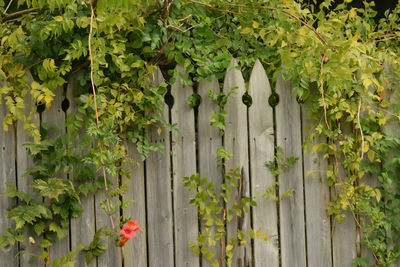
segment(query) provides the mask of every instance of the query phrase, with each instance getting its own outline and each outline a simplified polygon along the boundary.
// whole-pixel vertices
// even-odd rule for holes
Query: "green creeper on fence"
[[[340,220],[346,211],[350,211],[356,220],[358,231],[364,233],[362,244],[370,249],[377,265],[388,266],[400,257],[400,249],[395,245],[400,236],[398,201],[400,184],[396,170],[399,166],[399,135],[388,130],[393,124],[398,125],[400,117],[398,81],[400,76],[399,52],[400,46],[400,4],[377,23],[374,18],[373,2],[364,2],[364,8],[352,8],[347,0],[328,11],[334,0],[324,0],[317,9],[309,1],[271,0],[240,1],[150,0],[99,0],[91,2],[82,0],[30,0],[8,1],[0,0],[0,81],[0,102],[7,107],[7,113],[2,123],[4,131],[15,131],[19,122],[35,141],[27,146],[35,158],[35,166],[26,172],[34,178],[35,195],[19,191],[11,185],[3,194],[7,197],[18,198],[20,205],[10,208],[9,217],[16,222],[16,227],[7,229],[0,239],[0,246],[28,241],[23,239],[23,232],[34,231],[43,238],[39,245],[45,249],[49,248],[57,236],[63,237],[71,217],[80,216],[79,201],[82,195],[108,189],[111,203],[102,205],[109,216],[127,205],[115,201],[124,191],[124,186],[104,181],[103,177],[97,178],[96,170],[104,166],[107,175],[129,175],[121,168],[125,153],[122,140],[129,139],[136,144],[144,159],[152,150],[159,150],[160,146],[150,143],[144,132],[145,128],[158,122],[168,125],[160,116],[166,85],[156,86],[150,84],[150,74],[159,66],[177,63],[184,66],[193,84],[214,75],[218,79],[222,78],[232,57],[236,58],[247,79],[256,59],[260,59],[274,84],[280,74],[292,81],[295,94],[303,101],[309,99],[311,103],[310,111],[315,123],[309,141],[322,135],[329,141],[310,148],[306,141],[303,148],[322,153],[333,161],[326,171],[332,191],[336,192],[327,212]],[[79,110],[68,127],[68,135],[60,135],[51,142],[44,133],[45,125],[38,129],[32,121],[37,106],[27,107],[24,98],[29,97],[40,106],[50,107],[54,98],[56,88],[65,85],[71,76],[77,74],[79,83],[74,95],[79,98]],[[78,185],[56,177],[59,172],[69,173],[70,166],[77,166]],[[93,257],[98,255],[105,249],[101,244],[101,239],[98,234],[87,248]],[[364,184],[363,178],[368,171],[379,176],[379,185],[375,189]],[[120,228],[128,219],[124,218],[116,222],[115,231],[105,230],[100,234],[118,237]],[[83,127],[87,129],[89,137],[77,141],[77,131]],[[212,119],[214,124],[222,126],[224,115],[215,113]],[[98,125],[96,125],[93,93],[89,93],[92,84],[96,94]],[[93,143],[99,144],[86,155],[80,147],[89,147]],[[199,190],[204,185],[194,177],[190,180]],[[91,46],[92,62],[89,57],[88,36],[92,38]],[[62,261],[72,261],[75,252],[71,252]],[[357,258],[353,263],[367,265],[363,259]],[[34,199],[39,195],[49,201],[39,202]],[[34,82],[28,82],[27,72],[31,72]],[[48,261],[47,251],[43,250],[42,259]],[[236,183],[233,171],[231,182]],[[392,66],[389,72],[384,65]],[[241,208],[248,207],[249,200]]]

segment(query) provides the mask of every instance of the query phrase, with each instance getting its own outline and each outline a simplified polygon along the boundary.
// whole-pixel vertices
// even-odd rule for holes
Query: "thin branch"
[[[360,116],[361,106],[362,100],[360,95],[358,110],[357,118],[358,122],[358,123],[360,130],[362,140],[361,153],[361,159],[363,159],[364,153],[364,136],[362,128],[360,121]]]
[[[324,111],[325,122],[328,129],[330,129],[330,127],[327,118],[327,111],[324,94],[324,86],[323,88],[324,83],[322,75],[323,73],[323,68],[324,64],[327,60],[327,57],[323,54],[321,62],[320,73],[320,78],[321,88],[320,90],[322,98]],[[336,160],[337,162],[337,159]]]
[[[3,13],[4,14],[6,14],[11,5],[13,1],[14,0],[10,0],[10,1],[7,6]]]
[[[378,39],[389,37],[400,37],[400,35],[396,34],[384,34],[386,35],[382,35],[371,38],[366,41],[366,44],[373,40]]]
[[[31,8],[15,12],[16,13],[6,14],[8,13],[3,13],[3,21],[11,20],[12,19],[19,16],[42,10],[46,10],[50,7],[42,7],[44,8],[37,7],[33,7],[35,8]]]
[[[97,128],[99,129],[99,121],[97,105],[96,94],[93,75],[93,58],[91,46],[91,40],[93,25],[94,14],[94,10],[92,2],[92,0],[89,0],[91,11],[90,30],[88,38],[88,44],[90,60],[90,71],[91,83],[93,94],[95,110]],[[112,228],[115,231],[115,227],[113,219],[110,205],[110,201],[108,193],[108,187],[107,183],[106,172],[104,163],[102,163],[102,169],[104,181],[105,189],[105,194],[107,205],[108,214],[111,222]],[[102,151],[102,146],[100,140],[98,140],[98,144],[101,156],[103,154]]]
[[[241,15],[241,13],[237,12],[224,9],[220,9],[211,7],[205,8],[207,10],[217,11],[222,12],[229,13],[237,15]]]

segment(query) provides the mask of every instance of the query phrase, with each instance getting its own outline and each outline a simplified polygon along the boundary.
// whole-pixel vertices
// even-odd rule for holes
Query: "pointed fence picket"
[[[137,220],[143,231],[124,246],[124,262],[120,249],[114,246],[114,241],[108,241],[108,250],[88,266],[165,267],[198,266],[211,267],[213,259],[220,263],[226,252],[221,243],[225,246],[231,237],[237,237],[239,230],[247,235],[250,229],[256,233],[259,229],[266,236],[252,240],[238,244],[232,266],[245,267],[250,266],[317,267],[321,266],[348,267],[356,254],[356,228],[350,214],[341,225],[328,216],[326,210],[331,194],[324,171],[329,161],[321,155],[302,150],[302,144],[313,122],[306,116],[308,103],[299,104],[292,92],[291,82],[279,77],[275,88],[272,88],[260,61],[256,62],[250,76],[247,91],[252,103],[245,105],[242,98],[246,91],[246,84],[234,58],[221,86],[216,78],[198,83],[197,90],[201,100],[196,111],[188,105],[188,99],[193,93],[193,88],[184,81],[188,78],[182,65],[175,68],[176,82],[169,88],[173,103],[165,104],[161,115],[164,120],[177,125],[179,130],[170,132],[160,124],[150,124],[145,131],[150,142],[162,145],[165,151],[150,152],[148,158],[143,162],[135,146],[130,141],[125,142],[127,155],[122,164],[131,171],[131,180],[124,177],[107,177],[115,183],[128,183],[128,189],[122,200],[135,199],[134,203],[115,217],[115,224],[119,227],[118,216]],[[226,209],[230,209],[244,197],[254,198],[258,204],[241,218],[226,222],[227,238],[208,248],[214,255],[211,262],[203,256],[195,257],[188,244],[197,241],[198,234],[208,227],[200,218],[197,210],[189,201],[197,193],[185,187],[182,178],[197,173],[214,183],[215,192],[220,193],[225,174],[239,166],[241,175],[238,188],[234,190]],[[23,177],[23,172],[34,163],[23,144],[33,140],[23,129],[23,124],[17,123],[16,140],[11,132],[0,134],[1,161],[0,166],[0,190],[4,191],[6,181],[16,184],[20,190],[31,192],[31,177]],[[70,235],[50,249],[52,259],[65,255],[80,244],[89,244],[95,232],[104,226],[110,226],[109,216],[100,208],[100,202],[104,200],[104,192],[82,198],[83,215],[79,218],[71,219]],[[32,122],[36,124],[47,122],[57,126],[65,133],[66,115],[76,112],[78,107],[73,94],[77,78],[76,74],[69,82],[66,93],[70,106],[66,113],[61,109],[62,93],[58,92],[51,108],[43,112],[41,122],[37,116]],[[10,266],[42,266],[38,259],[29,262],[32,254],[39,254],[42,250],[37,246],[28,243],[0,249],[0,262]],[[220,107],[208,96],[210,89],[219,94],[222,88],[223,93],[233,92],[226,105],[226,128],[223,135],[210,122],[212,111],[219,112]],[[267,163],[274,160],[277,146],[281,147],[285,157],[296,157],[300,160],[295,165],[284,169],[277,178],[267,169]],[[7,219],[5,209],[16,202],[6,198],[0,198],[0,227],[11,226],[12,222]],[[234,156],[226,161],[224,170],[217,167],[217,149],[222,146]],[[166,81],[158,68],[152,77],[152,84],[159,84]],[[279,103],[274,107],[269,106],[269,99],[274,90],[279,96]],[[84,252],[78,252],[77,266],[86,266]],[[277,199],[265,195],[267,188],[271,193],[278,189]],[[29,94],[24,98],[28,106],[35,105]],[[26,238],[33,237],[37,245],[40,241],[34,233],[27,233]],[[312,141],[310,146],[325,141],[320,138]],[[3,104],[0,110],[0,120],[6,111]],[[68,176],[75,184],[73,171]],[[292,190],[293,196],[281,197]],[[215,227],[210,227],[211,233],[216,233]],[[392,131],[391,125],[387,125],[385,129]],[[20,257],[14,257],[19,249]],[[33,79],[28,75],[30,84]],[[16,156],[14,150],[16,144]]]
[[[24,176],[25,170],[33,166],[33,160],[24,144],[33,142],[34,140],[24,128],[23,122],[17,122],[17,134],[16,138],[17,154],[16,168],[17,172],[16,180],[18,189],[25,192],[32,194],[33,190],[30,186],[33,180],[32,176]],[[41,240],[33,231],[24,235],[25,241],[24,243],[20,245],[20,266],[40,266],[40,260],[36,257],[31,257],[34,255],[39,255],[42,251],[39,245]],[[35,124],[35,128],[39,129],[40,125],[39,114],[30,112],[31,108],[36,104],[30,93],[27,93],[24,98],[25,107],[24,110],[24,115],[28,117],[28,116],[32,115],[32,119],[31,123]],[[31,84],[33,80],[32,76],[29,71],[27,74],[28,84]],[[42,199],[36,198],[38,202]],[[32,239],[28,240],[30,236]]]
[[[81,244],[89,244],[92,240],[95,233],[95,219],[95,214],[94,195],[90,193],[85,197],[81,198],[81,207],[83,211],[82,215],[80,217],[71,219],[71,233],[70,231],[71,239],[71,249],[74,250]],[[66,89],[66,98],[69,102],[69,106],[66,112],[67,117],[72,116],[78,112],[78,104],[74,92],[77,82],[77,73],[70,78],[69,83]],[[97,262],[94,259],[90,264],[86,264],[86,260],[84,252],[79,252],[77,256],[76,262],[78,267],[86,267],[84,266],[95,267]],[[75,187],[79,185],[74,176],[74,171],[72,170],[69,174],[69,179],[74,182]],[[79,132],[80,138],[85,134],[84,130],[82,128]],[[84,151],[82,152],[86,153],[89,151]]]
[[[171,86],[171,93],[174,99],[174,104],[171,111],[171,123],[179,125],[179,131],[172,131],[172,155],[173,177],[174,228],[175,242],[175,261],[176,266],[199,266],[199,258],[194,255],[188,245],[188,240],[194,242],[197,240],[198,230],[198,221],[197,210],[189,203],[191,198],[194,197],[195,192],[191,191],[185,186],[182,177],[189,176],[196,173],[196,154],[195,133],[194,110],[188,105],[187,100],[193,93],[192,87],[184,84],[184,80],[188,80],[188,76],[185,72],[182,66],[178,65],[175,70],[181,78],[177,78],[175,83]]]
[[[249,166],[248,147],[247,114],[247,109],[242,101],[242,97],[246,90],[242,73],[238,70],[236,61],[233,59],[230,64],[231,69],[226,74],[224,82],[224,93],[227,94],[234,88],[234,91],[225,107],[227,114],[225,119],[226,125],[224,136],[224,145],[226,150],[232,154],[232,158],[226,162],[225,174],[232,169],[240,167],[241,177],[238,183],[239,185],[237,191],[233,190],[230,201],[227,205],[227,209],[233,209],[233,205],[237,204],[240,205],[240,201],[242,197],[250,196]],[[237,238],[239,230],[247,234],[251,226],[250,215],[242,211],[243,216],[239,219],[234,215],[232,221],[227,224],[227,241],[232,238]],[[239,267],[246,266],[251,266],[252,257],[251,242],[247,243],[238,247],[232,261],[232,264]]]
[[[304,217],[304,204],[303,175],[302,164],[298,163],[287,169],[283,169],[279,177],[280,215],[280,230],[282,267],[286,267],[297,266],[301,267],[306,266],[306,247]],[[276,108],[277,146],[281,147],[285,158],[290,157],[299,158],[300,163],[302,158],[301,137],[301,123],[300,106],[296,100],[296,96],[291,93],[292,90],[290,81],[285,81],[282,77],[278,77],[276,92],[279,94],[279,103]],[[292,190],[292,196],[283,198],[282,197],[288,190]]]
[[[62,109],[62,102],[64,98],[64,93],[62,87],[57,87],[54,92],[55,96],[52,102],[50,107],[45,109],[42,114],[41,122],[53,126],[57,127],[57,129],[52,129],[48,131],[48,138],[55,140],[59,134],[65,134],[66,130],[65,125],[65,113]],[[50,259],[52,260],[61,257],[69,253],[70,247],[70,234],[68,231],[66,235],[61,241],[57,235],[56,241],[50,249]],[[63,179],[67,179],[67,175],[61,175],[57,174],[57,177]]]
[[[322,153],[312,153],[306,149],[303,150],[304,178],[305,202],[306,222],[306,229],[307,239],[313,242],[307,242],[307,257],[309,266],[324,266],[328,267],[332,266],[331,239],[331,231],[330,218],[327,214],[326,208],[330,200],[330,192],[325,170],[327,170],[328,165],[328,161]],[[311,106],[309,100],[302,105],[302,129],[303,143],[310,134],[313,122],[309,117],[307,113],[307,107]],[[314,145],[324,143],[323,137],[314,138],[309,145],[310,150]]]
[[[254,239],[254,261],[257,266],[260,266],[267,261],[271,267],[275,267],[279,266],[279,257],[278,222],[276,201],[272,198],[262,197],[268,188],[275,189],[275,184],[276,180],[273,174],[267,170],[267,163],[274,160],[274,150],[275,144],[273,114],[273,110],[269,103],[269,98],[271,94],[271,88],[264,69],[258,59],[253,69],[250,79],[248,92],[252,100],[252,104],[249,108],[250,161],[251,169],[251,189],[253,197],[258,195],[257,202],[257,206],[253,208],[253,225],[254,231],[260,230],[267,235],[270,240],[268,243],[261,238]]]
[[[171,189],[171,166],[170,133],[164,129],[159,134],[159,129],[163,128],[160,124],[148,126],[147,133],[150,142],[160,144],[164,147],[164,152],[159,152],[151,153],[146,161],[146,184],[147,218],[148,256],[148,266],[155,267],[161,266],[170,267],[174,266],[174,243],[173,214]],[[164,80],[160,70],[157,68],[153,82],[160,85]],[[164,120],[169,121],[169,110],[168,105],[164,104],[162,115]]]
[[[209,96],[209,90],[215,93],[219,93],[220,89],[218,81],[215,77],[212,77],[211,81],[204,80],[199,84],[198,91],[201,101],[201,102],[198,108],[198,149],[199,171],[200,177],[207,177],[209,182],[213,182],[215,191],[218,196],[221,192],[222,178],[222,171],[217,165],[217,149],[222,146],[222,138],[219,133],[219,130],[215,127],[211,126],[210,119],[213,111],[219,112],[219,107]],[[210,252],[215,254],[211,261],[216,260],[220,263],[220,258],[224,255],[221,250],[220,241],[209,249]],[[202,257],[201,266],[206,267],[212,267],[211,262]],[[216,233],[216,227],[211,227],[210,230],[213,235]],[[201,225],[201,230],[204,231],[206,227],[203,221]],[[217,217],[222,220],[222,215]],[[222,199],[220,199],[220,203],[222,203]]]

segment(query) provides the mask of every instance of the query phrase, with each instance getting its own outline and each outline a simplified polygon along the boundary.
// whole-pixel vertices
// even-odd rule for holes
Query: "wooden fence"
[[[193,88],[183,84],[179,78],[170,90],[175,102],[170,110],[165,104],[164,118],[172,123],[178,123],[179,131],[157,133],[157,125],[148,129],[147,133],[151,141],[165,146],[165,153],[153,152],[141,166],[126,165],[133,172],[127,196],[136,200],[123,215],[135,218],[144,230],[144,234],[139,234],[125,245],[125,266],[178,267],[212,266],[205,259],[194,256],[187,243],[197,241],[198,232],[205,227],[199,221],[197,210],[189,202],[195,193],[185,188],[182,178],[199,172],[202,177],[207,176],[218,188],[222,181],[222,174],[216,167],[216,151],[223,143],[226,150],[234,154],[225,168],[241,167],[243,184],[242,195],[257,197],[257,206],[253,207],[250,214],[246,214],[240,226],[246,234],[250,227],[256,230],[260,229],[269,236],[268,242],[258,239],[238,248],[233,266],[304,267],[350,267],[352,260],[356,255],[356,226],[350,215],[340,225],[327,215],[326,208],[331,196],[324,170],[327,170],[327,160],[317,154],[308,154],[302,150],[302,140],[308,134],[305,129],[313,124],[306,116],[305,105],[300,105],[291,93],[291,83],[279,78],[275,90],[280,99],[277,106],[271,107],[268,101],[271,94],[271,87],[262,65],[257,60],[249,80],[248,93],[252,98],[252,105],[248,107],[242,103],[242,96],[246,91],[245,82],[240,71],[234,68],[226,73],[223,87],[225,92],[237,87],[226,107],[227,112],[225,136],[221,137],[217,129],[209,124],[212,110],[218,110],[218,106],[207,96],[209,88],[219,93],[220,87],[216,79],[198,84],[197,91],[202,100],[197,113],[187,104],[187,99],[193,92]],[[0,166],[0,192],[4,191],[6,182],[15,183],[19,189],[29,191],[30,177],[23,177],[24,170],[32,165],[32,160],[23,144],[32,140],[23,129],[23,125],[18,124],[16,137],[10,132],[0,132],[1,157]],[[58,242],[51,250],[51,259],[63,256],[82,243],[89,244],[96,230],[109,224],[109,219],[99,207],[104,195],[89,196],[82,201],[84,212],[80,218],[71,220],[70,230],[66,238]],[[35,246],[8,246],[0,251],[0,266],[42,266],[38,261],[29,262],[32,253],[41,253]],[[64,98],[61,92],[56,93],[56,98],[50,108],[42,113],[41,120],[34,121],[38,126],[42,122],[53,124],[64,130],[66,115],[77,110],[72,97],[73,81],[68,86],[66,95],[72,105],[65,113],[60,106]],[[266,162],[273,160],[275,146],[282,147],[285,157],[298,157],[299,161],[295,165],[283,170],[279,178],[274,177],[266,166]],[[109,242],[109,249],[89,266],[122,266],[121,253],[113,244]],[[277,201],[260,197],[268,187],[273,187],[276,179],[280,181],[279,194],[293,188],[293,196]],[[7,218],[7,208],[15,203],[12,199],[2,197],[0,201],[0,229],[12,226],[12,221]],[[227,223],[228,236],[236,236],[238,221]],[[133,145],[127,144],[129,157],[140,159]],[[78,254],[76,266],[86,266],[83,254]],[[160,83],[164,80],[160,71],[156,71],[155,82]],[[5,113],[5,106],[0,105],[0,121]],[[219,256],[221,252],[218,244],[212,251]],[[315,176],[306,177],[306,171],[315,171]],[[33,104],[28,95],[25,102]],[[183,73],[183,68],[178,66],[177,70]],[[237,63],[232,59],[231,67]]]

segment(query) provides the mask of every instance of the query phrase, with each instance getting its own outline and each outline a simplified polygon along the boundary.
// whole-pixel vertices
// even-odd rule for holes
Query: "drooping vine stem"
[[[96,120],[96,124],[98,129],[100,128],[99,123],[99,119],[97,105],[96,96],[96,92],[93,75],[93,56],[91,46],[91,39],[93,27],[94,13],[94,9],[93,5],[92,0],[89,0],[91,11],[90,27],[88,39],[88,45],[90,61],[90,76],[93,95],[95,111]],[[108,191],[107,179],[105,166],[103,162],[102,163],[102,171],[104,180],[105,190],[105,196],[107,205],[107,209],[110,220],[111,221],[112,229],[115,230],[115,225],[113,220]],[[102,145],[99,139],[98,141],[98,145],[101,156],[103,154],[102,149]]]

